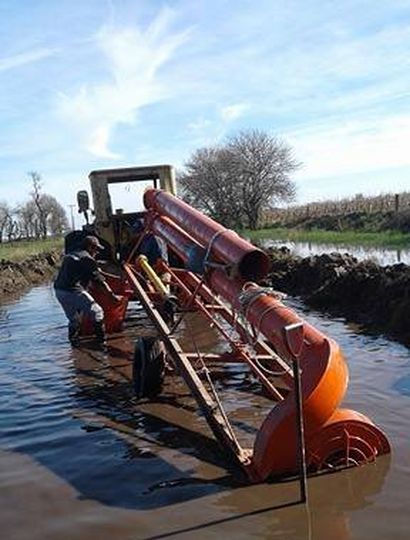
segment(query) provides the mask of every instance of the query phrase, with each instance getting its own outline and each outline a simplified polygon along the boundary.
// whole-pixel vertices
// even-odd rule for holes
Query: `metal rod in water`
[[[292,364],[293,370],[295,390],[296,414],[296,421],[298,456],[298,460],[300,484],[301,502],[308,503],[307,480],[306,455],[305,447],[304,430],[303,408],[301,386],[301,370],[299,369],[299,365],[297,357],[293,356]]]

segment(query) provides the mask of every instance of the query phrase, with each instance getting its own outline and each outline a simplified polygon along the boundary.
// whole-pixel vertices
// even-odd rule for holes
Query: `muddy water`
[[[360,329],[309,311],[304,316],[340,342],[348,359],[351,378],[345,404],[370,416],[387,432],[393,448],[393,454],[365,467],[309,480],[309,506],[296,505],[299,485],[295,482],[249,486],[229,464],[213,439],[184,386],[170,376],[163,395],[155,403],[135,403],[130,387],[130,364],[127,350],[131,347],[133,330],[128,328],[123,337],[115,336],[110,340],[111,356],[93,350],[90,343],[83,351],[70,349],[66,341],[65,320],[49,286],[34,289],[16,303],[0,308],[0,515],[1,537],[8,540],[181,538],[186,539],[230,538],[333,539],[408,539],[410,534],[410,350],[383,338],[361,334]],[[229,374],[221,372],[215,383],[223,394],[231,418],[244,444],[253,437],[255,427],[267,411],[266,400],[254,393],[253,383],[242,369],[231,367]],[[201,347],[222,348],[213,331],[193,319],[189,329]],[[149,334],[150,329],[136,308],[132,315],[132,327]],[[184,339],[189,342],[189,332],[186,328]]]
[[[260,241],[263,248],[276,247],[286,247],[290,250],[292,254],[304,257],[326,253],[335,252],[342,253],[348,253],[356,258],[360,261],[370,259],[383,266],[401,263],[410,264],[410,249],[379,248],[366,246],[333,244],[322,244],[310,242],[293,242],[284,240],[270,239],[264,239]]]

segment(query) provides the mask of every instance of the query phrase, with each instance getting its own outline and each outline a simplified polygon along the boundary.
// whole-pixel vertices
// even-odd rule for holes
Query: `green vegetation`
[[[345,231],[339,232],[313,229],[309,231],[281,228],[270,228],[253,231],[249,230],[241,230],[241,235],[247,237],[251,240],[272,239],[285,240],[297,242],[311,242],[321,244],[363,245],[368,246],[383,247],[406,248],[410,247],[410,234],[401,233],[396,231],[386,231],[374,233],[368,232]]]
[[[4,243],[0,243],[0,260],[2,259],[16,262],[21,261],[31,256],[41,253],[49,251],[53,249],[63,249],[63,237],[57,237],[55,238],[49,238],[45,240],[21,241],[10,242]]]

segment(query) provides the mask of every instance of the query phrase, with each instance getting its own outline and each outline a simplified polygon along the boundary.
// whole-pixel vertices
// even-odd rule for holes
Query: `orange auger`
[[[298,356],[302,386],[307,464],[310,469],[315,471],[340,466],[348,466],[372,460],[378,455],[390,452],[389,444],[385,436],[370,420],[354,411],[337,409],[347,390],[348,378],[347,366],[338,345],[299,317],[279,300],[254,284],[248,284],[246,291],[251,293],[246,309],[246,318],[253,326],[256,332],[261,332],[282,358],[291,362],[294,355]],[[291,390],[283,401],[279,402],[265,420],[257,434],[254,445],[252,461],[258,478],[264,479],[273,474],[278,475],[295,472],[297,459],[295,404],[294,392]],[[238,309],[243,309],[241,302],[241,284],[230,280],[219,269],[210,276],[211,287]],[[302,330],[294,332],[293,328]]]
[[[253,480],[260,481],[270,477],[297,473],[301,455],[310,473],[366,463],[391,450],[387,438],[369,419],[357,412],[339,408],[347,389],[348,379],[347,365],[337,343],[300,318],[294,311],[283,303],[283,295],[252,282],[268,275],[270,263],[265,253],[172,195],[160,190],[148,189],[143,197],[147,209],[145,234],[155,234],[165,242],[170,253],[177,257],[179,264],[173,266],[164,260],[157,262],[155,280],[165,273],[180,307],[171,315],[162,309],[160,296],[132,259],[123,265],[128,282],[154,324],[172,362],[185,381],[201,408],[214,434]],[[261,384],[274,405],[257,432],[252,449],[242,448],[212,381],[210,361],[246,363],[253,375]],[[197,346],[195,351],[183,351],[175,334],[186,312],[196,310],[212,324],[229,346],[229,350],[221,354],[202,353]],[[207,379],[201,380],[194,367],[200,361]],[[296,391],[300,375],[301,401]],[[303,416],[298,416],[303,403]]]

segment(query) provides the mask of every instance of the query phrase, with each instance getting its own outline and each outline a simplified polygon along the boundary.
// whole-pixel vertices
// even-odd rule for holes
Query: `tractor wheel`
[[[136,397],[140,399],[145,397],[150,398],[157,396],[161,391],[163,386],[165,362],[165,349],[163,344],[159,339],[152,337],[144,337],[137,340],[135,344],[133,363],[133,384]]]

